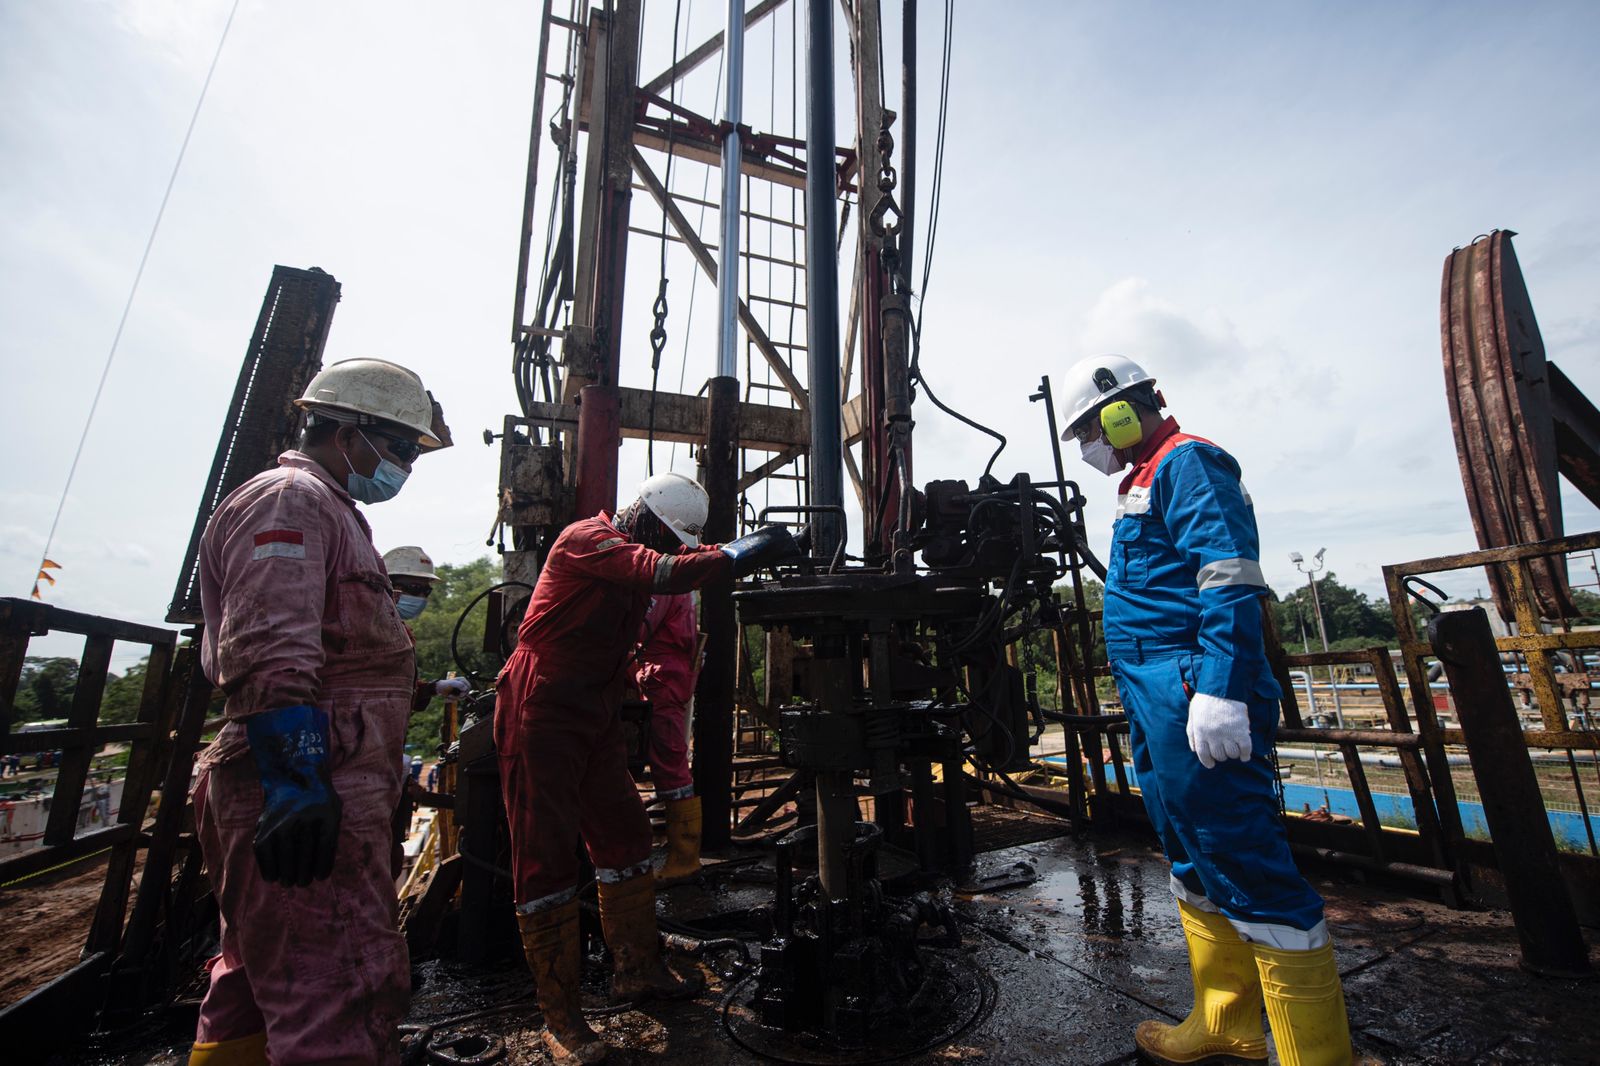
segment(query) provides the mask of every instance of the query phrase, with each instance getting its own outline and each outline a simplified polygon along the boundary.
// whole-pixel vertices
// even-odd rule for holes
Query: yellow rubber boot
[[[1262,991],[1257,975],[1256,955],[1223,915],[1203,911],[1181,900],[1178,904],[1188,949],[1194,992],[1194,1005],[1188,1017],[1176,1026],[1157,1021],[1143,1021],[1136,1029],[1135,1042],[1144,1060],[1164,1066],[1183,1064],[1265,1063],[1267,1059],[1266,1039],[1261,1023]]]
[[[582,1014],[579,987],[581,972],[581,946],[579,934],[579,904],[575,899],[565,905],[531,914],[518,914],[518,920],[526,957],[536,982],[537,1001],[545,1021],[543,1040],[554,1062],[563,1065],[600,1063],[608,1056],[609,1048],[589,1026]]]
[[[647,873],[616,883],[600,882],[597,887],[601,921],[605,939],[614,959],[612,1000],[619,1003],[653,999],[685,999],[698,994],[705,984],[698,974],[688,980],[680,978],[669,969],[661,959],[655,908],[655,886],[653,877]]]
[[[697,796],[665,801],[665,811],[667,842],[667,858],[661,869],[656,872],[657,883],[665,885],[681,882],[698,874],[700,870],[700,856],[702,832],[702,814],[701,799]]]
[[[262,1032],[243,1037],[217,1042],[196,1042],[193,1046],[188,1060],[189,1066],[268,1066],[266,1033]]]
[[[1339,975],[1331,943],[1310,951],[1285,950],[1255,944],[1254,951],[1269,1020],[1281,1066],[1348,1066],[1353,1060],[1348,1018]]]

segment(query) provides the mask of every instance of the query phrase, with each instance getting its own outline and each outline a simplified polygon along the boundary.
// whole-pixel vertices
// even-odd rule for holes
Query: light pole
[[[1300,572],[1307,576],[1313,601],[1313,606],[1320,639],[1325,653],[1330,651],[1322,614],[1315,576],[1325,565],[1324,560],[1325,548],[1321,548],[1314,556],[1314,565],[1307,567],[1303,556],[1297,552],[1290,552],[1290,558]],[[1330,684],[1332,689],[1336,722],[1339,728],[1344,728],[1340,696],[1331,663],[1328,667]]]

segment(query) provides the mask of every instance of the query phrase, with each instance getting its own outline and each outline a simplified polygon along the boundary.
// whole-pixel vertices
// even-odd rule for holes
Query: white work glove
[[[435,691],[437,696],[447,699],[461,699],[471,692],[470,682],[464,678],[448,678],[439,680],[435,684]]]
[[[1187,723],[1187,736],[1190,747],[1207,770],[1228,759],[1250,760],[1252,749],[1247,705],[1243,702],[1197,693],[1190,700]]]

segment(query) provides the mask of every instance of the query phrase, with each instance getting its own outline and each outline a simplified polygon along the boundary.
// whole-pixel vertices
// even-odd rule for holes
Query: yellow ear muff
[[[1116,401],[1103,408],[1100,414],[1101,425],[1108,443],[1112,448],[1120,450],[1131,448],[1141,442],[1143,436],[1141,423],[1138,414],[1131,404],[1126,401]]]

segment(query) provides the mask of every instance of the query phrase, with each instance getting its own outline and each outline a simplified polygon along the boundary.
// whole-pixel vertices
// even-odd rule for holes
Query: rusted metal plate
[[[1563,536],[1558,480],[1557,448],[1551,410],[1551,391],[1543,344],[1511,241],[1512,231],[1498,230],[1449,255],[1444,264],[1441,303],[1442,350],[1450,413],[1469,509],[1481,548],[1493,548]],[[1537,610],[1545,619],[1575,615],[1562,559],[1543,559],[1532,562]],[[1498,610],[1508,621],[1515,616],[1503,576],[1491,567],[1490,579]]]
[[[1553,409],[1554,427],[1560,473],[1593,503],[1600,507],[1600,412],[1554,363],[1548,363]]]

